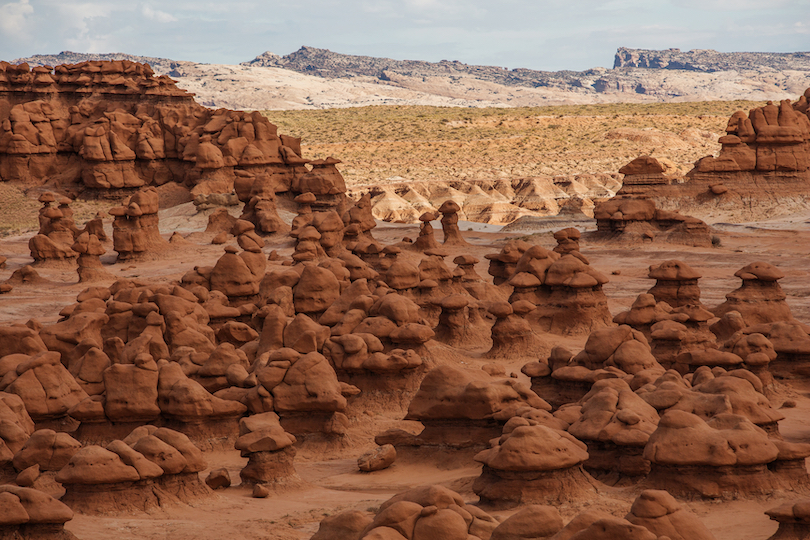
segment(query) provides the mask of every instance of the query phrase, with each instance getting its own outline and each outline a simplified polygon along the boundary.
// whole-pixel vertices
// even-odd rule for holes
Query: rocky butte
[[[192,94],[180,89],[165,75],[156,76],[149,65],[126,60],[110,61],[87,61],[76,64],[31,67],[0,62],[0,179],[28,185],[50,185],[72,194],[84,193],[84,197],[119,197],[143,186],[160,186],[170,182],[181,184],[194,195],[231,192],[237,179],[268,178],[263,182],[275,192],[286,192],[306,176],[310,185],[314,178],[336,173],[332,162],[319,165],[312,173],[304,165],[310,161],[301,157],[300,139],[278,134],[275,126],[259,113],[209,109],[196,103]]]

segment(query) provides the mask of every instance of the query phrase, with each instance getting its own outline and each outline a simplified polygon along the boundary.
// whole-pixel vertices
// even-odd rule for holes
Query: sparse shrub
[[[720,237],[716,235],[712,235],[711,240],[712,246],[715,247],[721,247],[722,243]]]

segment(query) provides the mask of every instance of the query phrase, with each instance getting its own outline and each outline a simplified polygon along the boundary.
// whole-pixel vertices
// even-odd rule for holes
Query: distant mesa
[[[220,66],[152,57],[141,57],[122,53],[88,54],[67,51],[57,54],[38,55],[12,60],[14,64],[25,62],[32,66],[50,66],[102,60],[123,60],[147,63],[158,73],[178,78],[180,87],[194,90],[200,103],[219,108],[254,109],[321,108],[378,104],[440,104],[462,106],[536,106],[602,102],[658,102],[751,99],[783,99],[805,85],[810,67],[810,52],[774,53],[763,52],[721,53],[709,50],[682,52],[676,49],[658,51],[626,48],[618,49],[613,69],[598,67],[581,71],[545,71],[533,69],[472,65],[457,61],[428,62],[343,54],[324,49],[305,46],[284,56],[267,51],[237,66]],[[307,99],[290,92],[286,81],[274,82],[263,79],[262,68],[280,69],[315,77],[303,83],[337,91],[311,94]],[[355,89],[351,96],[337,97],[347,85]],[[513,90],[518,88],[528,89],[518,98]],[[224,78],[215,75],[224,69],[231,75]],[[257,82],[268,92],[254,92]],[[279,71],[272,79],[285,76]]]
[[[684,52],[676,48],[661,50],[636,49],[620,47],[615,56],[613,68],[636,68],[678,70],[705,72],[727,71],[765,67],[777,70],[807,70],[810,65],[810,52],[780,53],[756,52],[720,52],[709,49],[697,49]]]

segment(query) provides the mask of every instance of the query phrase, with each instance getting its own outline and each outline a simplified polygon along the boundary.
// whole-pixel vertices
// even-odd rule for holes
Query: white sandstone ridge
[[[240,65],[205,64],[115,53],[88,54],[65,51],[57,55],[37,55],[11,61],[33,65],[52,65],[90,60],[111,60],[124,59],[149,63],[157,74],[165,74],[175,79],[179,87],[194,93],[201,104],[216,108],[293,110],[379,105],[428,105],[474,107],[506,107],[625,102],[671,102],[721,100],[777,100],[795,97],[805,89],[810,75],[810,53],[719,53],[715,51],[653,51],[621,48],[617,51],[614,69],[596,68],[583,71],[560,71],[556,72],[469,65],[457,61],[425,62],[339,54],[325,49],[304,47],[288,55],[282,56],[268,52]]]
[[[545,217],[566,214],[593,217],[594,200],[602,200],[612,197],[621,186],[620,174],[599,173],[551,177],[545,176],[507,180],[463,180],[408,182],[352,187],[348,193],[354,199],[370,192],[373,217],[383,221],[403,223],[416,223],[424,212],[436,212],[443,202],[451,198],[460,205],[459,218],[466,221],[495,224],[507,224],[526,216]]]

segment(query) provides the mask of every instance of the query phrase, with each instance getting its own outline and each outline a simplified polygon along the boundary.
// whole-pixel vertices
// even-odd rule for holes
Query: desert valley
[[[810,178],[810,79],[807,53],[777,54],[618,50],[614,70],[549,72],[347,56],[306,47],[286,57],[267,53],[236,67],[132,57],[89,58],[69,52],[0,64],[0,540],[37,539],[519,540],[804,540],[810,537]]]

